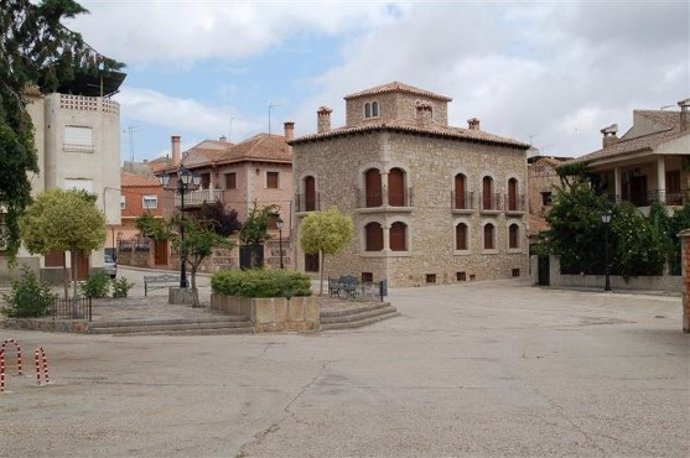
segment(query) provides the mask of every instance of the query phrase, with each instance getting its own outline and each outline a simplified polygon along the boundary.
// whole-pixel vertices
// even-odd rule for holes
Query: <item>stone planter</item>
[[[169,293],[168,304],[177,304],[188,305],[202,307],[204,306],[198,304],[198,291],[195,289],[189,288],[169,287]]]
[[[230,314],[247,316],[253,325],[255,333],[272,332],[310,332],[320,330],[320,306],[315,296],[304,297],[294,297],[289,300],[281,297],[269,298],[249,298],[229,296],[211,293],[211,309]]]

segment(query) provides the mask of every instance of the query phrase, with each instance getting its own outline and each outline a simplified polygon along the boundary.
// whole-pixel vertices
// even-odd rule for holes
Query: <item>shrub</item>
[[[57,299],[57,295],[50,292],[50,287],[46,283],[38,281],[34,272],[26,266],[22,266],[22,279],[13,282],[11,294],[3,294],[3,298],[10,307],[3,308],[1,311],[11,317],[41,317],[49,314],[53,303]]]
[[[111,280],[112,288],[112,298],[124,298],[128,296],[128,291],[133,288],[135,284],[129,281],[123,277],[118,278],[120,279],[115,279]]]
[[[263,269],[242,270],[226,270],[215,273],[211,279],[212,292],[230,296],[250,297],[254,298],[307,296],[311,296],[311,280],[306,274],[281,270]]]
[[[99,271],[90,275],[87,281],[82,284],[81,287],[82,294],[87,297],[92,298],[102,298],[108,296],[110,286],[110,282],[109,278],[105,272]]]

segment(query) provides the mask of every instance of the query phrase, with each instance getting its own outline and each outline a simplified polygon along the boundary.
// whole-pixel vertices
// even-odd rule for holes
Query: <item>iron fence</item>
[[[340,297],[349,300],[376,299],[382,302],[387,295],[387,280],[364,282],[359,280],[353,276],[342,276],[338,278],[328,277],[329,296],[334,297]]]
[[[70,298],[66,299],[62,298],[55,298],[52,305],[52,315],[53,319],[72,319],[92,321],[92,299],[87,297],[80,297],[76,298]]]

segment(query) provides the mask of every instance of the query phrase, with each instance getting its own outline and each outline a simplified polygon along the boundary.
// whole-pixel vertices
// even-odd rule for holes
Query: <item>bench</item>
[[[144,276],[145,296],[147,296],[148,290],[160,289],[175,285],[179,285],[180,277],[176,275],[166,274],[161,275],[151,276]]]

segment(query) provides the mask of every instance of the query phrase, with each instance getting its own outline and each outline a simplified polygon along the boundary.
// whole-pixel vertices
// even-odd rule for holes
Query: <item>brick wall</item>
[[[690,333],[690,229],[686,229],[679,234],[682,242],[682,282],[683,304],[682,326],[683,332]]]

